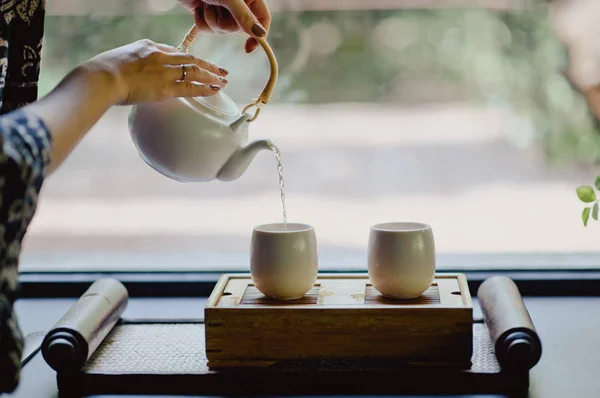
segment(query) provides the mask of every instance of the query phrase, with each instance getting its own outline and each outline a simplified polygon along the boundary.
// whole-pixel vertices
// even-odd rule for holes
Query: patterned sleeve
[[[18,384],[20,373],[20,363],[23,347],[23,340],[13,308],[19,290],[18,267],[22,240],[36,210],[38,196],[51,158],[51,135],[42,121],[36,116],[29,114],[22,110],[15,110],[0,117],[0,376],[0,393],[13,391]]]

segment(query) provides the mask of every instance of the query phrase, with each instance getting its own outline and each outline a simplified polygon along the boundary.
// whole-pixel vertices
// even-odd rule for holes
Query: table
[[[600,382],[598,375],[600,368],[600,339],[597,334],[600,329],[600,297],[526,297],[525,302],[535,323],[543,343],[543,352],[541,360],[531,372],[530,397],[550,398],[575,397],[579,398],[596,397]],[[123,316],[129,318],[160,319],[165,318],[202,318],[205,298],[132,298]],[[24,334],[49,329],[77,299],[22,299],[15,305]],[[20,386],[14,393],[2,396],[2,398],[51,398],[58,396],[54,371],[47,366],[40,354],[37,354],[23,370]],[[478,305],[475,303],[475,317],[481,316]],[[485,397],[497,397],[492,394]]]

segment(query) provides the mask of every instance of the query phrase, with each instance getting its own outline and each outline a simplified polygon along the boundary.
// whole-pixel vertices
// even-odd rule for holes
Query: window
[[[600,152],[600,131],[586,99],[563,73],[568,61],[565,43],[571,42],[584,58],[598,43],[583,40],[595,25],[586,19],[593,0],[570,9],[538,2],[493,0],[464,2],[464,7],[445,7],[445,1],[321,0],[317,2],[269,0],[273,15],[270,39],[281,69],[274,97],[250,128],[250,138],[269,137],[282,149],[288,220],[311,223],[316,228],[322,269],[364,269],[369,226],[384,221],[419,221],[431,224],[441,258],[439,268],[481,266],[472,256],[464,262],[464,253],[512,253],[516,261],[486,263],[488,267],[535,266],[531,253],[581,253],[579,264],[565,264],[559,255],[545,265],[588,267],[597,266],[599,224],[591,218],[586,228],[581,220],[584,205],[576,196],[576,186],[594,184]],[[254,225],[282,220],[276,163],[273,153],[261,152],[238,181],[182,184],[159,175],[142,161],[131,142],[127,125],[128,107],[114,107],[102,118],[58,172],[46,181],[37,214],[24,244],[22,271],[105,270],[247,270],[250,236]],[[174,0],[82,1],[48,1],[40,93],[47,93],[74,65],[100,52],[144,38],[177,46],[193,20]],[[230,70],[228,94],[242,107],[260,93],[268,75],[268,64],[261,50],[246,56],[241,36],[200,36],[191,51]]]

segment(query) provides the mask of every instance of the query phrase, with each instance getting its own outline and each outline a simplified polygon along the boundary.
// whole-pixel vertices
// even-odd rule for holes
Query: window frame
[[[24,272],[20,274],[20,299],[39,298],[79,298],[95,280],[106,277],[118,279],[125,285],[131,298],[209,297],[219,277],[226,272],[201,271],[187,272],[141,272]],[[495,275],[503,275],[512,279],[524,297],[528,296],[547,297],[551,296],[570,297],[600,297],[600,269],[547,269],[483,270],[445,269],[439,273],[462,273],[466,275],[471,295],[475,297],[478,289],[482,282]],[[351,273],[363,273],[367,271],[344,270],[322,271],[321,274]],[[230,271],[230,273],[245,273],[242,271]]]
[[[240,273],[249,267],[238,264],[227,270],[163,271],[110,271],[106,272],[92,271],[20,271],[20,298],[78,298],[94,280],[104,277],[116,278],[125,284],[131,297],[207,297],[212,291],[219,277],[225,273]],[[470,264],[477,264],[473,270],[461,268],[457,260],[452,266],[437,271],[442,273],[456,272],[466,274],[471,295],[476,296],[477,289],[484,280],[495,275],[505,275],[514,280],[523,296],[600,296],[600,253],[592,253],[598,256],[598,261],[592,261],[594,269],[581,265],[581,253],[563,254],[563,264],[579,264],[571,268],[548,265],[543,258],[551,257],[554,253],[540,253],[539,261],[512,262],[509,269],[504,267],[493,268],[488,264],[494,260],[492,255],[473,253],[478,259]],[[498,2],[491,0],[486,0],[485,5],[477,8],[510,11],[528,11],[534,3],[530,0],[515,1],[508,5],[504,1],[505,8],[495,6]],[[414,9],[412,1],[398,0],[388,9]],[[366,268],[360,271],[354,268],[346,270],[322,270],[321,274],[366,272]],[[354,9],[373,9],[367,1],[353,1]],[[285,2],[275,2],[271,5],[272,11],[287,11]],[[432,5],[449,2],[437,0],[421,4],[420,8],[437,8]],[[301,2],[295,5],[294,11],[305,10],[309,2]],[[323,3],[318,11],[333,9],[334,2],[329,1],[327,6]],[[49,7],[48,16],[57,16],[62,14]],[[477,3],[466,0],[461,4]],[[182,9],[169,12],[184,13]]]

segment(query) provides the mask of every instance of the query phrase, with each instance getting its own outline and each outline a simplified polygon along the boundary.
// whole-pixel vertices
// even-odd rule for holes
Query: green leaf
[[[596,202],[593,207],[592,214],[593,219],[597,221],[598,221],[598,219],[599,207],[600,207],[598,202]]]
[[[577,188],[577,194],[580,200],[586,203],[594,202],[597,198],[595,193],[592,187],[588,186],[581,186]]]
[[[587,225],[589,219],[590,213],[591,208],[589,207],[585,207],[582,213],[582,219],[584,226],[588,226]]]
[[[598,176],[595,181],[595,186],[597,190],[600,190],[600,176]]]

